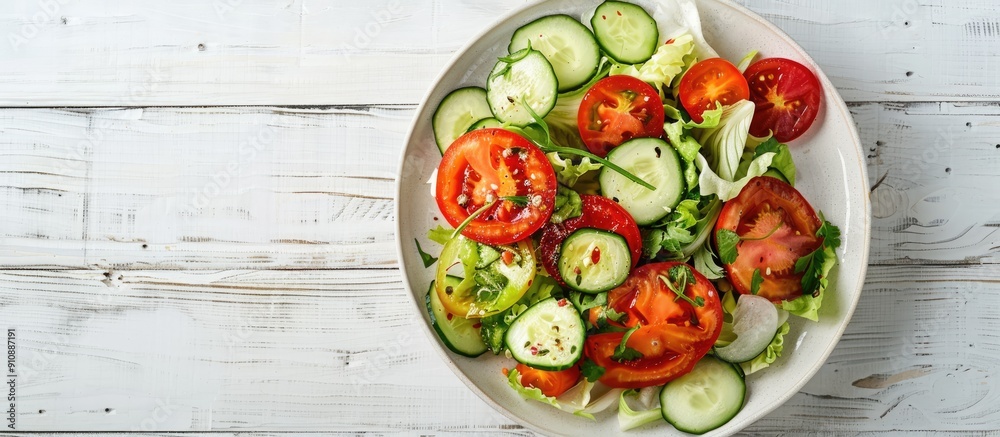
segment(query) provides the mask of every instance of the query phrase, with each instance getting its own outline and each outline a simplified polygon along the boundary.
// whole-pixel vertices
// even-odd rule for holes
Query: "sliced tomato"
[[[626,75],[614,75],[600,80],[585,94],[578,112],[578,126],[581,137],[590,151],[595,154],[604,157],[613,148],[633,138],[659,137],[663,134],[664,114],[662,102],[655,88],[639,79]]]
[[[526,387],[532,387],[537,388],[546,396],[557,397],[576,385],[580,380],[581,376],[581,372],[578,366],[574,366],[568,369],[560,371],[546,371],[533,368],[524,364],[520,363],[515,367],[520,376],[521,384]]]
[[[679,100],[694,122],[700,123],[704,121],[702,114],[707,110],[716,109],[717,102],[725,106],[730,105],[749,98],[749,90],[747,81],[737,68],[731,63],[721,58],[711,58],[699,62],[690,67],[681,79],[678,89]]]
[[[549,275],[564,285],[558,270],[558,261],[562,242],[572,233],[582,228],[595,228],[616,233],[625,238],[631,252],[633,269],[637,264],[642,252],[642,237],[635,221],[627,211],[614,201],[599,195],[581,195],[582,207],[582,212],[581,216],[566,220],[559,224],[548,223],[543,229],[542,237],[539,244],[541,261]]]
[[[755,113],[751,123],[750,132],[753,136],[763,137],[772,132],[776,140],[783,142],[791,141],[803,134],[814,122],[821,104],[822,89],[818,80],[811,70],[798,62],[782,58],[768,58],[754,63],[746,70],[745,75],[750,87],[750,100],[756,104]]]
[[[723,317],[721,301],[713,284],[690,266],[676,262],[646,264],[635,270],[622,286],[608,292],[609,307],[628,316],[623,324],[629,328],[641,325],[629,338],[625,345],[643,354],[639,359],[618,361],[614,357],[615,349],[619,347],[625,334],[620,332],[589,335],[585,344],[585,355],[606,370],[600,382],[612,387],[625,388],[637,388],[661,385],[690,371],[694,366],[711,348],[721,332]],[[686,285],[683,294],[692,301],[702,300],[700,307],[680,298],[660,277],[669,277],[671,269],[676,267],[687,268],[694,283]]]
[[[812,207],[800,193],[790,185],[776,178],[763,176],[751,180],[737,197],[725,203],[713,233],[713,239],[722,228],[733,231],[742,238],[737,245],[738,255],[734,263],[725,265],[727,277],[737,291],[742,294],[750,294],[752,279],[755,271],[759,271],[763,280],[757,294],[776,302],[795,299],[802,294],[802,273],[794,273],[794,265],[799,258],[816,250],[822,243],[822,239],[815,235],[821,223]]]
[[[557,188],[554,170],[543,152],[524,138],[505,129],[489,128],[469,132],[457,139],[446,151],[438,168],[436,183],[436,200],[443,215],[452,226],[457,227],[482,208],[487,207],[463,229],[462,234],[478,242],[494,245],[510,244],[526,238],[544,225],[552,214]]]

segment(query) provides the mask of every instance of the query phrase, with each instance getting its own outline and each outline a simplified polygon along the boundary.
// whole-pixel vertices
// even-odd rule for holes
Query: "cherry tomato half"
[[[631,252],[633,269],[637,264],[642,253],[642,238],[637,225],[628,212],[614,201],[599,195],[581,195],[582,207],[582,215],[565,221],[559,224],[550,223],[544,227],[541,239],[539,244],[542,264],[551,277],[563,284],[558,268],[558,261],[563,240],[577,230],[584,228],[594,228],[614,232],[625,238]]]
[[[638,359],[618,361],[612,356],[624,337],[624,332],[595,334],[588,337],[585,344],[585,356],[606,369],[600,381],[608,386],[620,388],[637,388],[661,385],[690,371],[694,366],[711,348],[721,332],[723,320],[721,301],[715,288],[709,280],[686,264],[675,262],[645,264],[633,272],[623,285],[608,292],[608,301],[611,308],[627,315],[624,325],[629,328],[641,325],[629,338],[625,345],[642,354]],[[693,301],[702,300],[700,307],[682,299],[668,287],[661,277],[669,277],[672,268],[687,268],[694,284],[685,284],[684,295]]]
[[[756,106],[750,129],[752,135],[760,137],[766,136],[772,131],[775,139],[781,142],[791,141],[803,134],[814,122],[821,104],[822,89],[816,76],[805,66],[792,60],[780,58],[768,58],[752,64],[745,73],[750,89],[750,99]]]
[[[725,265],[728,279],[739,293],[749,295],[754,271],[759,271],[763,279],[757,294],[776,302],[795,299],[802,294],[802,273],[795,274],[794,265],[798,259],[814,251],[822,244],[822,240],[815,235],[821,224],[814,210],[800,193],[790,185],[776,178],[764,176],[751,180],[737,197],[725,203],[713,233],[713,240],[720,230],[725,229],[736,232],[742,239],[737,245],[738,256],[733,264]]]
[[[552,397],[557,397],[565,392],[577,384],[581,377],[581,372],[578,366],[574,366],[568,369],[560,371],[548,371],[536,369],[520,363],[515,367],[520,376],[520,381],[523,386],[538,388],[544,395]]]
[[[613,148],[633,138],[659,137],[663,134],[664,114],[661,100],[655,88],[639,79],[626,75],[614,75],[600,80],[585,94],[578,112],[578,128],[582,139],[590,151],[603,158]]]
[[[703,113],[707,110],[717,109],[716,101],[727,106],[749,98],[749,90],[747,81],[734,65],[722,58],[711,58],[699,62],[690,67],[681,79],[678,90],[679,98],[683,107],[695,122],[699,123],[703,122]]]
[[[478,210],[488,205],[461,233],[478,242],[493,245],[511,244],[528,237],[547,222],[553,210],[557,188],[556,178],[551,165],[543,152],[521,136],[503,129],[491,128],[469,132],[458,138],[446,151],[438,168],[436,183],[436,201],[445,219],[456,228]],[[517,197],[520,201],[508,200]]]

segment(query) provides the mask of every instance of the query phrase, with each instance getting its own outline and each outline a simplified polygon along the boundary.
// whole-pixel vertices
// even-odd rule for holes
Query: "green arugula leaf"
[[[643,354],[632,348],[627,346],[626,344],[631,335],[636,331],[642,327],[639,323],[636,326],[626,331],[619,345],[615,350],[612,356],[613,359],[619,362],[631,361],[643,358]]]
[[[759,290],[763,280],[760,269],[755,269],[752,276],[751,285],[751,291],[750,289],[751,294],[756,295],[759,293]]]
[[[419,253],[424,264],[425,268],[428,268],[435,263],[438,259],[423,251],[419,242],[417,239],[414,239]]]
[[[598,365],[589,359],[585,358],[581,363],[581,372],[584,378],[591,382],[597,381],[607,370],[603,367]]]
[[[738,252],[737,245],[740,241],[740,237],[736,232],[726,229],[720,229],[716,234],[716,240],[718,247],[719,257],[723,264],[733,264],[736,260],[738,256]]]

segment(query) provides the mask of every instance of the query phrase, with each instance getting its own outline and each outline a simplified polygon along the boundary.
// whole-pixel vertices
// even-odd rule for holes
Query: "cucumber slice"
[[[468,357],[476,357],[486,352],[487,348],[480,334],[480,330],[477,326],[478,321],[467,319],[448,313],[441,303],[432,281],[429,291],[425,299],[426,306],[429,313],[432,326],[445,345],[453,352]],[[448,286],[457,287],[463,279],[452,276],[447,276],[444,283]]]
[[[553,15],[540,18],[516,30],[508,47],[511,54],[530,46],[542,53],[551,64],[558,81],[558,92],[564,92],[576,89],[590,80],[597,72],[601,56],[600,49],[591,31],[574,18],[567,15]]]
[[[620,234],[592,228],[583,228],[574,232],[563,241],[558,261],[558,266],[561,276],[570,288],[586,293],[594,294],[610,290],[624,283],[628,276],[632,265],[631,252],[625,239]]]
[[[541,301],[532,306],[514,320],[505,335],[504,343],[514,359],[519,362],[538,369],[554,371],[569,369],[581,358],[586,335],[583,321],[573,304],[566,299],[557,299],[553,297]]]
[[[620,174],[606,167],[601,170],[599,180],[603,195],[614,200],[630,213],[639,226],[652,224],[667,215],[682,199],[686,186],[680,160],[674,148],[662,140],[655,138],[642,138],[631,140],[615,148],[608,154],[607,159],[654,186],[657,190],[649,190],[631,181]]]
[[[480,120],[473,124],[468,130],[469,132],[480,129],[491,128],[501,128],[502,124],[498,119],[491,117]]]
[[[664,419],[680,431],[696,434],[702,434],[722,426],[738,414],[743,405],[746,392],[746,385],[743,377],[736,367],[711,356],[706,356],[696,364],[692,371],[667,383],[660,392],[661,413]]]
[[[492,117],[492,113],[488,104],[486,91],[478,87],[465,87],[451,92],[444,98],[437,108],[432,119],[432,125],[437,145],[442,154],[455,140],[468,131],[473,124],[482,119]]]
[[[633,4],[615,1],[606,1],[597,7],[591,22],[597,42],[608,56],[620,64],[640,64],[651,58],[655,51],[658,44],[659,33],[656,22],[642,7]]]
[[[558,91],[558,81],[551,65],[542,53],[533,49],[524,49],[501,59],[490,73],[487,83],[487,100],[494,117],[500,121],[518,126],[525,126],[535,121],[525,106],[526,105],[540,117],[547,115],[555,105]]]

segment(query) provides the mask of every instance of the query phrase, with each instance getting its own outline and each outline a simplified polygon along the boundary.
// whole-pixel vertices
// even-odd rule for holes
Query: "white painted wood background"
[[[0,6],[0,300],[0,328],[17,328],[22,375],[18,392],[18,431],[240,431],[531,435],[483,404],[450,373],[419,330],[402,287],[394,251],[392,197],[397,158],[415,106],[441,67],[470,37],[525,0],[450,1],[178,0],[16,0]],[[745,431],[748,435],[956,433],[992,434],[1000,428],[1000,189],[1000,5],[991,0],[844,0],[740,0],[788,32],[818,61],[849,103],[868,154],[875,214],[870,273],[857,311],[841,343],[818,375],[787,404]]]

